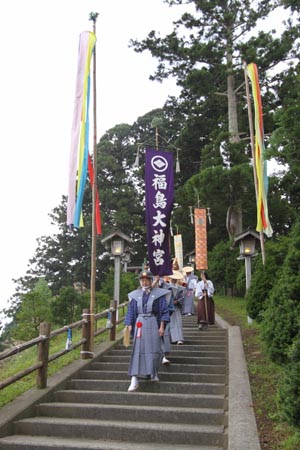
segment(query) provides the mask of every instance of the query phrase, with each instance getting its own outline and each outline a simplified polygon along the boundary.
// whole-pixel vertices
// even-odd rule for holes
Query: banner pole
[[[95,296],[96,274],[96,202],[97,198],[96,194],[97,190],[97,119],[96,74],[96,43],[93,52],[93,168],[94,174],[92,186],[92,233],[91,256],[91,274],[90,297],[90,313],[91,317],[90,336],[90,352],[94,353],[94,343],[95,321],[94,315],[95,313]],[[93,31],[96,36],[96,21],[99,13],[90,13],[90,18],[93,22]]]

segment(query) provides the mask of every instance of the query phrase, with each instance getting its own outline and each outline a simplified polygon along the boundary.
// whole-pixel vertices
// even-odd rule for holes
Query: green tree
[[[274,280],[276,280],[280,277],[283,264],[287,253],[289,238],[285,236],[279,237],[275,240],[266,242],[265,248],[266,252],[266,260],[265,264],[262,263],[262,259],[259,257],[253,259],[251,285],[245,296],[245,298],[247,305],[247,311],[250,317],[257,320],[259,323],[262,319],[263,313],[267,307],[270,294],[274,286]]]
[[[51,289],[53,296],[58,295],[61,288],[67,286],[72,286],[76,282],[83,283],[88,289],[90,285],[90,268],[91,264],[90,259],[91,231],[89,209],[86,203],[84,205],[84,211],[85,225],[83,228],[71,230],[66,226],[66,198],[63,197],[60,205],[55,208],[49,215],[51,222],[55,227],[56,233],[49,236],[43,236],[37,239],[37,247],[33,256],[30,260],[28,265],[29,267],[24,277],[14,280],[16,284],[16,293],[14,301],[16,309],[22,295],[33,289],[38,279],[42,277],[46,280]],[[99,239],[97,245],[97,253],[101,254],[99,249],[100,245]],[[87,194],[90,190],[87,186]]]
[[[278,401],[280,412],[282,419],[290,424],[299,428],[300,424],[300,347],[300,333],[298,333],[289,349],[288,356],[288,362],[284,365],[282,376],[279,381],[278,392]]]
[[[236,279],[236,275],[240,267],[240,263],[237,259],[238,253],[236,249],[232,249],[230,241],[221,241],[214,246],[213,250],[209,253],[208,257],[209,261],[209,274],[214,284],[215,289],[218,294],[232,295],[237,293]]]
[[[137,288],[138,284],[137,275],[130,272],[121,272],[120,277],[120,303],[127,302],[128,300],[127,294],[131,291]],[[110,302],[114,297],[114,270],[110,269],[107,274],[105,279],[102,285],[101,291],[99,293],[99,299],[102,305],[106,308],[110,307]]]
[[[282,173],[279,179],[277,188],[282,192],[293,209],[290,213],[291,215],[291,221],[299,216],[300,206],[300,186],[299,182],[300,176],[300,172],[299,149],[300,145],[299,126],[300,104],[300,95],[298,87],[300,80],[300,63],[295,67],[290,67],[283,73],[282,80],[278,94],[280,101],[280,107],[276,112],[274,117],[277,127],[272,135],[271,142],[271,154],[282,167]]]
[[[295,362],[287,364],[284,368],[282,377],[279,381],[278,396],[278,401],[280,412],[281,418],[289,424],[299,428],[300,424],[300,361]]]
[[[239,89],[244,83],[243,60],[258,63],[264,108],[264,126],[267,137],[274,129],[274,111],[278,105],[276,90],[280,83],[280,78],[274,70],[282,62],[296,56],[299,36],[299,26],[287,23],[281,36],[263,31],[255,30],[259,21],[267,19],[269,14],[279,6],[277,1],[216,1],[189,1],[189,8],[174,25],[173,32],[162,38],[153,29],[143,41],[132,40],[131,44],[136,52],[149,51],[158,61],[157,69],[150,79],[161,81],[171,76],[175,78],[177,83],[182,89],[178,99],[171,98],[167,105],[169,117],[176,116],[185,116],[184,125],[177,141],[183,163],[189,167],[191,175],[202,172],[209,168],[211,172],[225,166],[231,183],[224,184],[221,177],[219,184],[221,191],[225,185],[226,201],[222,209],[213,208],[209,199],[199,192],[200,205],[211,207],[212,215],[222,215],[224,225],[228,206],[239,207],[245,216],[244,225],[250,227],[255,217],[254,208],[249,209],[241,190],[241,186],[249,191],[253,191],[253,182],[249,177],[242,179],[229,169],[235,167],[242,175],[246,171],[237,167],[249,164],[251,156],[249,141],[241,140],[249,131],[245,94]],[[197,178],[193,178],[196,190],[204,186],[210,188],[211,183],[197,182]],[[184,4],[184,0],[166,0],[170,6]],[[277,223],[276,209],[269,212],[271,217]],[[189,198],[190,205],[194,205],[197,199],[191,202],[191,194]],[[219,240],[219,235],[216,240],[210,239],[212,245]],[[249,222],[247,217],[253,217]],[[280,219],[286,219],[281,215]]]
[[[50,305],[52,297],[51,291],[44,279],[40,279],[36,284],[33,290],[27,293],[23,296],[21,304],[15,318],[15,325],[12,334],[15,339],[25,340],[29,340],[39,335],[39,326],[41,322],[50,322],[51,318],[51,314]]]
[[[51,304],[52,322],[58,325],[67,325],[72,323],[80,319],[83,309],[89,307],[89,300],[84,293],[80,293],[70,286],[66,286],[68,287],[61,288],[58,295],[52,299]]]
[[[209,207],[211,212],[211,224],[208,223],[208,248],[210,252],[216,244],[225,239],[228,234],[226,226],[226,216],[229,205],[234,204],[242,209],[244,226],[255,227],[256,208],[252,168],[247,164],[234,166],[230,171],[220,165],[204,169],[199,173],[194,175],[187,181],[182,189],[183,193],[183,201],[185,205],[185,209],[188,210],[188,204],[203,207]],[[196,193],[198,198],[195,205]],[[174,211],[175,216],[177,211]]]
[[[253,1],[194,0],[189,2],[189,7],[179,20],[175,22],[173,31],[168,35],[162,38],[153,29],[143,41],[132,40],[131,44],[136,52],[150,51],[153,57],[158,60],[157,71],[149,78],[160,81],[171,76],[176,78],[177,84],[183,88],[178,102],[183,110],[189,110],[188,121],[201,116],[204,127],[199,130],[206,130],[215,131],[218,126],[226,124],[220,131],[228,130],[230,142],[240,142],[240,133],[238,123],[237,87],[243,80],[243,73],[241,69],[242,60],[257,62],[263,70],[289,57],[293,53],[295,41],[298,31],[296,26],[290,26],[283,33],[282,37],[278,38],[272,34],[262,31],[251,37],[250,31],[256,28],[259,20],[264,19],[279,5],[277,1],[262,1],[258,3]],[[184,0],[165,0],[171,6],[185,4]],[[201,132],[202,137],[208,134]],[[224,122],[223,117],[228,117]]]
[[[289,349],[292,344],[294,339],[298,337],[300,322],[300,231],[300,226],[298,222],[293,228],[288,245],[288,251],[280,270],[277,279],[271,292],[269,298],[263,317],[261,329],[263,339],[267,352],[275,362],[283,363],[287,362]]]

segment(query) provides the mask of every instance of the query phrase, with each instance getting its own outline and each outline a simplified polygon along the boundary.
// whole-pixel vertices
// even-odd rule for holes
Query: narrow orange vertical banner
[[[208,266],[207,261],[207,238],[206,215],[206,209],[202,208],[194,208],[195,234],[195,261],[197,270],[207,270]]]

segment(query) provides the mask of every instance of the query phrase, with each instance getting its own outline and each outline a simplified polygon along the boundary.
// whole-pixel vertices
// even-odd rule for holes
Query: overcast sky
[[[162,107],[168,96],[179,93],[173,80],[162,84],[149,81],[149,76],[155,69],[156,63],[149,53],[138,54],[127,47],[131,38],[143,39],[152,29],[161,30],[162,36],[171,31],[172,21],[179,17],[183,9],[176,7],[170,8],[160,0],[46,0],[42,2],[37,0],[10,0],[0,2],[0,46],[2,61],[0,74],[1,96],[0,120],[1,124],[1,136],[2,174],[0,178],[2,215],[0,234],[1,238],[1,261],[0,309],[5,307],[7,299],[14,293],[14,285],[11,280],[25,275],[28,261],[33,255],[37,246],[36,239],[43,235],[49,235],[53,233],[48,216],[52,209],[60,203],[62,195],[67,194],[68,168],[71,125],[72,121],[79,35],[83,30],[92,30],[92,23],[89,19],[89,12],[98,12],[97,29],[97,132],[98,140],[105,131],[119,123],[132,123],[139,117],[155,108]]]

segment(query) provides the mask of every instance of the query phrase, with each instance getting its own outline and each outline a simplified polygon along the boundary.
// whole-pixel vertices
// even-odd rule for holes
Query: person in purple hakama
[[[194,276],[193,267],[189,266],[187,266],[183,268],[183,272],[185,273],[185,279],[184,279],[186,286],[185,295],[183,304],[182,313],[185,317],[186,316],[194,315],[194,296],[196,287],[198,280],[198,278],[195,274]]]
[[[129,365],[128,374],[131,378],[131,382],[128,390],[130,392],[137,390],[139,383],[138,378],[149,378],[153,381],[159,381],[158,376],[158,369],[162,360],[162,344],[161,340],[164,335],[165,326],[170,320],[167,301],[170,292],[165,289],[152,287],[153,276],[150,271],[146,270],[140,273],[139,277],[141,288],[131,292],[128,294],[129,302],[128,310],[124,322],[126,327],[128,327],[133,339],[132,351]]]
[[[176,344],[180,345],[183,344],[184,339],[183,335],[182,314],[182,305],[184,300],[184,296],[185,288],[177,284],[181,280],[183,279],[183,275],[178,271],[173,271],[172,275],[170,275],[170,286],[172,293],[175,310],[172,314],[170,318],[170,330],[171,340],[172,344]]]

